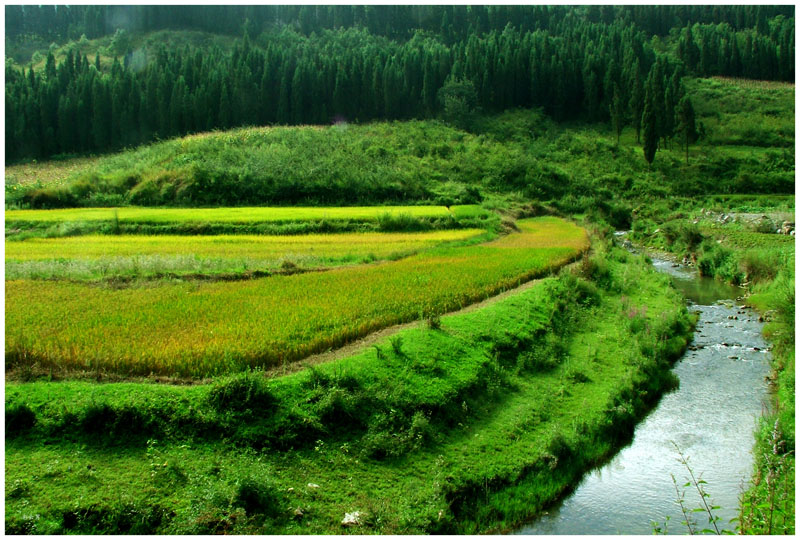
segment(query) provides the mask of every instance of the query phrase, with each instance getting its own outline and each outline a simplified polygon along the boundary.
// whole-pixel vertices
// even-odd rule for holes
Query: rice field
[[[554,218],[536,218],[517,222],[522,231],[482,245],[438,248],[387,264],[349,267],[325,272],[273,277],[242,282],[183,282],[119,289],[60,281],[6,280],[6,367],[35,366],[40,369],[107,372],[130,376],[155,374],[185,377],[203,377],[238,371],[248,367],[281,365],[338,346],[386,326],[440,314],[457,309],[555,269],[578,256],[589,244],[586,232],[574,224]]]
[[[133,207],[105,208],[75,208],[44,210],[7,210],[5,214],[6,223],[21,222],[61,223],[66,222],[118,221],[122,223],[152,223],[156,224],[197,222],[204,223],[272,223],[326,220],[376,221],[385,215],[396,216],[404,215],[418,218],[455,217],[475,217],[488,215],[488,212],[475,205],[461,205],[452,207],[440,206],[379,206],[357,207],[235,207],[213,208],[155,208]]]
[[[478,240],[484,232],[478,229],[463,229],[412,233],[355,233],[292,235],[288,236],[242,235],[191,236],[181,235],[89,235],[60,238],[31,238],[24,241],[7,241],[5,245],[6,279],[30,278],[39,279],[69,278],[84,279],[124,276],[144,277],[167,273],[212,273],[269,270],[288,264],[302,268],[322,266],[327,267],[351,263],[400,258],[447,243]]]

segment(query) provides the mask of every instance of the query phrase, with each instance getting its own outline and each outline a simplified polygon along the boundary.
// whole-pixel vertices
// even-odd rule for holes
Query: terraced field
[[[247,367],[270,366],[296,361],[316,352],[335,347],[389,325],[445,313],[547,273],[573,259],[588,248],[588,238],[583,228],[556,218],[536,218],[517,222],[521,231],[483,245],[439,248],[387,264],[362,266],[320,273],[279,276],[243,282],[187,282],[146,284],[121,289],[60,281],[8,280],[6,284],[6,368],[34,368],[59,371],[99,371],[131,376],[155,374],[185,377],[202,377],[238,371]]]
[[[412,233],[356,233],[279,236],[273,235],[219,235],[197,236],[175,235],[87,235],[59,238],[31,238],[26,241],[6,241],[6,279],[30,278],[49,279],[59,278],[82,279],[96,279],[120,277],[156,277],[166,274],[200,274],[241,273],[279,269],[292,271],[296,268],[327,267],[389,259],[394,260],[447,243],[473,242],[488,237],[480,229],[465,229]]]

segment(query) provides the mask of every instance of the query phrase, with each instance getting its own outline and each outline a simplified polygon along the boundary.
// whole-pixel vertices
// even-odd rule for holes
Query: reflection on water
[[[738,495],[752,472],[753,431],[767,399],[768,355],[756,312],[739,308],[731,299],[741,294],[741,289],[696,276],[692,271],[665,261],[654,261],[655,266],[673,276],[675,285],[697,304],[689,308],[699,313],[697,331],[688,351],[673,369],[680,380],[680,388],[662,398],[658,406],[636,429],[633,441],[604,466],[588,473],[574,491],[539,520],[521,529],[517,534],[651,534],[654,521],[663,524],[669,515],[669,533],[687,534],[671,475],[675,476],[679,486],[689,480],[686,468],[679,463],[675,443],[681,449],[695,473],[708,482],[706,488],[718,510],[721,526],[732,530],[734,526],[728,522],[737,515]],[[686,488],[685,500],[689,508],[700,506],[700,496]],[[700,530],[708,525],[705,514],[696,513]]]
[[[743,289],[711,278],[699,276],[693,269],[664,260],[654,259],[653,266],[660,271],[669,274],[673,279],[673,284],[686,298],[699,305],[709,305],[718,300],[727,299],[735,299],[743,294]]]

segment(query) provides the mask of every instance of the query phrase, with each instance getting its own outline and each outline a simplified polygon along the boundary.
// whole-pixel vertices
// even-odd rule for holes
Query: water
[[[682,487],[689,479],[687,468],[680,462],[676,444],[695,473],[707,482],[705,487],[715,505],[720,505],[718,527],[734,530],[730,520],[738,515],[738,495],[749,480],[753,464],[752,448],[757,420],[768,403],[766,377],[769,372],[768,344],[763,340],[757,313],[738,306],[735,300],[742,290],[700,277],[690,270],[665,261],[653,261],[657,268],[671,275],[676,286],[691,303],[689,309],[700,314],[694,339],[687,352],[673,369],[680,380],[680,389],[662,397],[657,407],[636,429],[632,442],[605,465],[586,474],[574,491],[535,522],[522,528],[516,534],[653,534],[653,521],[664,525],[667,515],[669,533],[687,534],[671,475],[675,476],[688,508],[700,507],[701,498],[692,487]],[[700,530],[709,526],[706,513],[694,513]]]

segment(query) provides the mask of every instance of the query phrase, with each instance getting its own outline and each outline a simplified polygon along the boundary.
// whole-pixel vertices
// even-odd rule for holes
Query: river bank
[[[690,478],[690,471],[708,483],[704,487],[709,494],[719,529],[734,530],[730,520],[739,517],[739,495],[752,474],[753,458],[749,434],[757,428],[759,416],[768,406],[769,347],[762,335],[763,326],[757,313],[741,305],[742,289],[697,276],[695,272],[672,261],[653,259],[653,266],[672,277],[675,285],[691,303],[690,310],[699,316],[694,338],[684,356],[672,370],[680,382],[679,388],[663,397],[656,408],[636,429],[633,441],[606,464],[586,475],[574,491],[537,521],[519,530],[519,534],[650,534],[657,527],[666,532],[688,533],[673,478],[684,498],[684,507],[690,510],[702,506],[701,498],[692,486],[683,487]],[[695,514],[694,531],[712,527],[706,514]],[[688,464],[680,463],[683,455]]]

